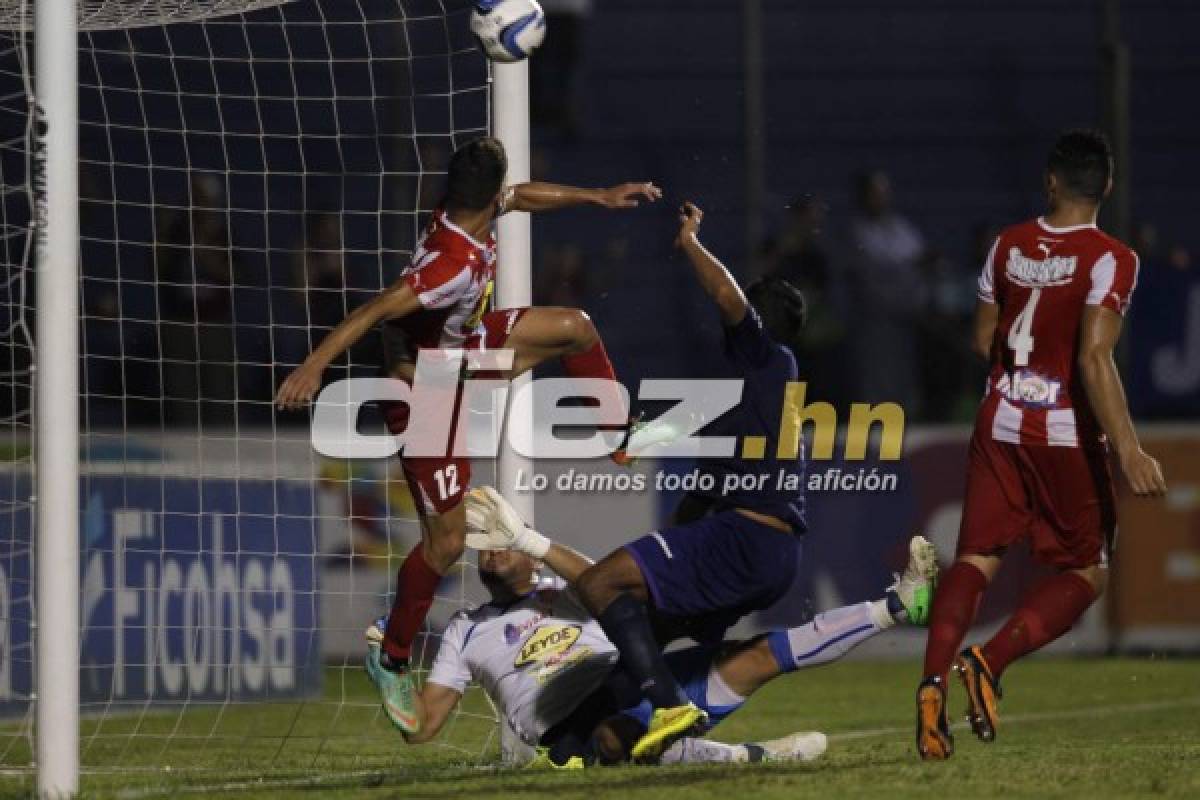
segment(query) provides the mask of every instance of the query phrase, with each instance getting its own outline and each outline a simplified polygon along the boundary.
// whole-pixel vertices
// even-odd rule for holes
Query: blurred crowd
[[[842,225],[828,225],[829,208],[820,198],[806,194],[791,202],[785,222],[761,249],[759,272],[786,278],[804,290],[813,303],[799,361],[815,395],[845,409],[852,402],[898,401],[911,419],[927,422],[964,422],[973,419],[987,370],[969,345],[979,275],[1000,227],[986,220],[975,224],[963,254],[956,258],[925,235],[897,206],[889,175],[873,169],[856,175],[852,189],[853,205]],[[1186,312],[1172,313],[1166,306],[1200,288],[1200,277],[1186,246],[1163,241],[1154,223],[1136,225],[1130,241],[1141,258],[1140,286],[1130,317],[1131,338],[1145,338],[1153,320],[1164,316],[1174,321],[1168,334],[1177,339],[1179,323],[1186,325]],[[1143,416],[1173,417],[1189,416],[1183,408],[1155,408],[1139,401],[1152,392],[1138,380],[1145,364],[1127,364],[1127,381],[1135,385],[1134,407]]]
[[[770,275],[787,279],[806,293],[811,304],[808,324],[800,339],[798,359],[812,399],[825,400],[844,410],[853,402],[899,402],[913,421],[962,422],[972,419],[986,371],[968,345],[978,274],[999,229],[984,221],[974,227],[966,250],[954,258],[930,239],[899,207],[888,173],[870,169],[853,178],[851,207],[836,215],[820,196],[805,194],[791,201],[779,226],[760,247],[755,264],[735,265],[744,280]],[[288,246],[291,261],[285,293],[270,302],[279,332],[270,325],[243,324],[234,313],[243,254],[231,239],[221,182],[211,175],[196,174],[190,187],[190,209],[174,208],[159,213],[153,260],[156,311],[134,309],[118,297],[115,283],[86,297],[89,323],[125,318],[125,325],[89,325],[87,386],[93,425],[158,421],[149,416],[128,420],[130,397],[160,409],[167,425],[264,424],[273,419],[270,403],[278,365],[295,363],[358,302],[348,290],[342,218],[332,211],[308,214],[299,240]],[[562,241],[539,244],[534,272],[535,303],[592,308],[597,301],[597,273],[605,276],[630,257],[628,240],[617,238],[596,249]],[[1142,257],[1142,285],[1136,306],[1160,307],[1163,297],[1180,297],[1200,281],[1186,247],[1164,241],[1155,225],[1138,225],[1132,242]],[[130,328],[129,319],[157,314],[158,327]]]
[[[852,402],[898,402],[912,420],[949,421],[968,419],[978,399],[984,371],[967,345],[978,271],[995,235],[988,225],[979,225],[972,253],[964,260],[950,258],[897,208],[890,176],[882,170],[866,170],[855,176],[851,194],[853,206],[838,225],[829,226],[829,208],[821,198],[805,194],[791,203],[783,226],[762,247],[759,272],[784,278],[803,289],[810,298],[811,314],[799,358],[814,395],[845,409]]]
[[[89,356],[85,378],[90,424],[259,425],[275,422],[270,400],[285,368],[303,359],[318,340],[395,270],[391,254],[411,250],[412,240],[389,240],[400,227],[413,234],[410,208],[432,208],[440,182],[416,179],[413,192],[389,185],[379,218],[357,211],[378,232],[369,242],[323,189],[308,191],[299,205],[253,214],[229,200],[229,179],[220,173],[188,172],[186,195],[169,204],[133,203],[114,180],[87,168],[82,172],[85,342]],[[980,220],[957,241],[936,241],[904,210],[903,191],[882,168],[855,174],[847,192],[797,195],[754,254],[742,254],[727,229],[711,242],[745,282],[768,274],[785,278],[803,290],[810,300],[809,324],[799,339],[799,363],[811,397],[845,410],[852,402],[899,402],[913,422],[970,421],[982,391],[985,368],[968,346],[978,273],[998,231],[1000,220]],[[634,215],[619,233],[592,216],[585,224],[556,216],[551,235],[537,238],[533,276],[536,304],[582,307],[600,315],[614,357],[632,377],[649,377],[696,355],[659,339],[657,359],[646,359],[642,297],[672,287],[675,279],[645,268],[667,257],[642,224],[662,225],[662,218]],[[1133,409],[1142,416],[1191,416],[1200,378],[1200,322],[1190,350],[1179,331],[1192,295],[1200,318],[1200,277],[1187,250],[1144,222],[1130,237],[1142,258],[1142,280],[1134,304],[1130,340],[1156,357],[1137,360],[1129,374]],[[610,139],[596,149],[581,125],[590,96],[580,79],[584,33],[595,10],[592,0],[543,0],[553,34],[530,65],[535,177],[570,179],[615,152],[660,164],[649,144]],[[442,136],[418,138],[416,164],[444,164],[452,143]],[[672,289],[673,307],[662,309],[660,324],[691,327],[697,313]],[[371,336],[352,359],[365,368],[378,360]],[[126,243],[116,229],[128,224],[145,229]],[[711,181],[714,194],[730,184],[728,173]],[[323,211],[306,206],[310,194]],[[148,207],[153,218],[133,216]]]

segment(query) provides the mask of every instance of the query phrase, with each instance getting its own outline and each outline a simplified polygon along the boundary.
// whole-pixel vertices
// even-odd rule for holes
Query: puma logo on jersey
[[[1008,278],[1018,285],[1033,288],[1068,284],[1071,280],[1077,268],[1077,256],[1049,256],[1039,260],[1024,255],[1017,246],[1010,248],[1005,270]]]
[[[1061,243],[1061,240],[1052,239],[1038,238],[1036,245],[1037,249],[1041,251],[1044,258],[1049,258],[1054,247]]]

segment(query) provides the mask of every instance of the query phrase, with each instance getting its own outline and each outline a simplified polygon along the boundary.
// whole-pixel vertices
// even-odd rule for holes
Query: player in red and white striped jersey
[[[994,740],[1000,675],[1011,662],[1065,634],[1106,587],[1108,561],[1116,536],[1115,494],[1107,460],[1111,444],[1135,495],[1160,495],[1167,489],[1158,463],[1140,448],[1112,355],[1137,281],[1138,257],[1129,247],[1096,228],[1098,208],[1111,190],[1112,161],[1108,143],[1100,133],[1073,130],[1061,136],[1051,152],[1045,176],[1050,213],[1001,232],[980,275],[974,346],[991,364],[986,394],[978,413],[970,448],[967,483],[956,561],[943,575],[931,611],[923,680],[917,691],[917,747],[923,759],[945,759],[954,750],[945,717],[946,679],[952,664],[967,689],[969,721],[981,741]],[[987,644],[957,653],[987,586],[996,573],[1009,545],[1027,538],[1035,558],[1058,571],[1029,591],[1014,614]]]
[[[986,306],[980,321],[991,367],[986,396],[975,424],[981,433],[997,441],[1021,445],[1097,448],[1105,437],[1095,418],[1079,368],[1080,326],[1086,309],[1105,309],[1124,316],[1137,281],[1138,257],[1129,247],[1099,230],[1093,222],[1057,228],[1043,217],[1007,228],[997,239],[979,277],[979,300]]]
[[[559,358],[568,377],[608,380],[621,404],[625,402],[599,334],[585,313],[571,308],[517,308],[488,311],[496,268],[495,218],[510,211],[541,211],[586,204],[621,210],[661,198],[661,191],[651,183],[626,183],[607,189],[584,189],[540,182],[505,187],[507,160],[502,144],[494,138],[479,138],[458,149],[450,159],[445,199],[433,216],[408,265],[393,284],[345,318],[283,383],[275,399],[280,408],[302,408],[317,394],[325,367],[378,324],[383,323],[390,376],[412,383],[417,351],[459,348],[474,350],[511,349],[515,361],[504,377],[514,377],[551,358]],[[442,455],[435,457],[402,457],[402,464],[422,522],[422,542],[406,558],[398,573],[396,596],[381,645],[370,652],[387,717],[406,733],[416,733],[420,723],[414,713],[412,680],[407,666],[411,645],[424,620],[440,579],[463,553],[466,531],[463,499],[470,481],[470,460],[453,454],[453,432]],[[390,431],[399,434],[409,427],[408,404],[396,403],[384,409]],[[457,404],[461,393],[455,387],[446,402]]]

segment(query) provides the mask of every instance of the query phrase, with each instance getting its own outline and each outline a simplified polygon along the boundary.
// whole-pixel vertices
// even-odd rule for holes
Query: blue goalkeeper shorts
[[[703,645],[715,645],[723,640],[726,630],[747,614],[770,607],[788,592],[796,578],[802,546],[797,537],[758,522],[734,511],[723,511],[683,525],[664,528],[641,537],[625,546],[638,565],[653,600],[655,613],[685,623],[681,627],[688,636]]]

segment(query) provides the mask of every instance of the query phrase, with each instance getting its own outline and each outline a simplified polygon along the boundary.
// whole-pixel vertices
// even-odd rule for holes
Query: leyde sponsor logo
[[[1078,259],[1074,256],[1048,256],[1042,259],[1037,259],[1026,256],[1015,246],[1010,248],[1006,265],[1006,274],[1008,278],[1019,285],[1032,288],[1060,285],[1070,282],[1076,270]]]
[[[524,644],[517,658],[514,662],[514,667],[520,668],[532,663],[540,661],[568,650],[579,638],[581,634],[581,626],[573,625],[546,625],[537,629]]]

